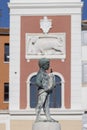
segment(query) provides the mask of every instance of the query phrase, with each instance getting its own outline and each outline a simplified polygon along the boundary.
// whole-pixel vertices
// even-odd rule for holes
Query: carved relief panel
[[[37,59],[45,57],[51,59],[49,58],[53,59],[51,58],[65,59],[66,55],[66,48],[65,44],[66,42],[66,38],[65,33],[52,33],[46,34],[38,33],[32,34],[34,33],[30,34],[32,33],[26,33],[26,58],[27,60],[32,59]]]

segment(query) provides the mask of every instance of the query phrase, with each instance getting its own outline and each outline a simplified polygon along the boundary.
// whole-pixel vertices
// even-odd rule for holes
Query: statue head
[[[50,63],[49,59],[45,58],[41,58],[39,61],[39,67],[45,69],[43,70],[48,70],[50,65]]]

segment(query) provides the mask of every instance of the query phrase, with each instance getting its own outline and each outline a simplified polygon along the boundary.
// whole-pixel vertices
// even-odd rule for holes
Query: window
[[[61,95],[62,97],[61,92],[61,84],[58,84],[61,80],[61,78],[59,76],[55,75],[55,79],[57,84],[56,86],[50,96],[50,108],[61,108],[62,106],[62,100],[61,102],[62,98]],[[30,87],[30,106],[31,108],[35,108],[37,103],[38,92],[37,88],[34,83],[35,83],[35,81],[36,75],[35,75],[31,77],[30,82],[31,82]]]
[[[9,62],[9,43],[5,43],[4,46],[4,60],[5,62]]]
[[[9,101],[9,83],[4,83],[4,101],[7,102]]]
[[[87,45],[87,31],[82,31],[82,45]]]
[[[82,68],[82,81],[83,83],[87,83],[87,63],[83,63]]]

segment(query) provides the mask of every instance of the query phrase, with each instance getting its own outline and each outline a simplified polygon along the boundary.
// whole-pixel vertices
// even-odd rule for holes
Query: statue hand
[[[52,89],[46,89],[45,92],[50,93],[52,92]]]

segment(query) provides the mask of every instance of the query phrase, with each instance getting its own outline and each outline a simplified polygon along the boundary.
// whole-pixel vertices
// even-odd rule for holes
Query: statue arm
[[[42,77],[41,74],[38,74],[36,78],[36,85],[38,88],[42,88],[43,89],[42,81]]]

